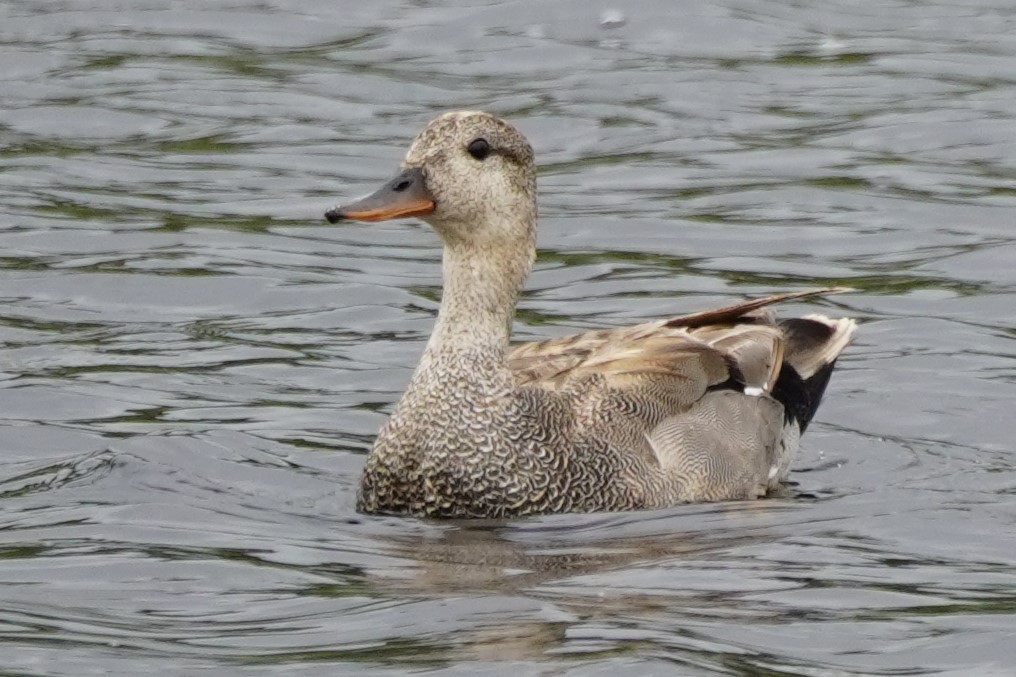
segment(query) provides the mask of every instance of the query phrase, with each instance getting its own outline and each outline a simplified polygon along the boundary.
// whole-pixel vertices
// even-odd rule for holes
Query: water
[[[1011,675],[1016,657],[1016,420],[1016,10],[1009,1],[804,3],[785,0],[653,1],[594,7],[583,0],[436,2],[78,0],[0,5],[0,668],[5,675],[310,675],[428,673],[474,675]],[[429,332],[439,291],[437,238],[417,222],[327,227],[323,210],[388,178],[416,130],[441,110],[484,107],[509,117],[531,137],[541,162],[541,258],[523,301],[516,334],[531,338],[691,311],[770,291],[843,283],[859,291],[818,303],[818,310],[864,321],[795,464],[796,490],[786,498],[621,515],[561,516],[500,523],[452,524],[358,516],[352,508],[356,476],[373,436],[403,386]]]

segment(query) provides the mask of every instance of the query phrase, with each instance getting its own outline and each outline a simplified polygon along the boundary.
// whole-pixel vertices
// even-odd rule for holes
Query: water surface
[[[0,5],[0,662],[10,675],[310,675],[364,674],[1009,675],[1016,657],[1016,419],[1016,8],[1003,1],[799,3],[788,0],[663,1],[605,8],[580,1],[373,2],[78,1]],[[352,508],[356,477],[376,431],[407,380],[432,324],[439,292],[439,247],[428,228],[411,221],[332,227],[322,223],[323,210],[388,178],[415,132],[439,111],[468,107],[505,114],[530,136],[541,162],[540,259],[523,300],[515,332],[528,339],[690,311],[774,291],[844,283],[858,292],[785,310],[855,315],[864,323],[857,343],[846,353],[794,467],[796,487],[786,498],[650,512],[455,524],[358,516]]]

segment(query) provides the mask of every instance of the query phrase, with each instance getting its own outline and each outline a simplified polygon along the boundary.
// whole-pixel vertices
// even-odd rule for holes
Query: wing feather
[[[749,388],[768,391],[778,379],[785,352],[784,328],[774,322],[766,307],[782,302],[844,292],[845,288],[834,287],[773,295],[711,310],[622,328],[589,332],[518,345],[509,355],[509,364],[519,383],[554,389],[562,387],[571,379],[600,374],[614,387],[638,381],[638,377],[671,377],[700,380],[708,387],[732,378]]]

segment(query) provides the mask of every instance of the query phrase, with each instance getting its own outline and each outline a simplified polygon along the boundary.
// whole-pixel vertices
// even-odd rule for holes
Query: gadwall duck
[[[357,510],[368,513],[458,518],[659,508],[682,503],[757,498],[776,488],[786,478],[801,435],[814,415],[836,360],[855,333],[855,321],[815,315],[775,321],[767,306],[783,301],[844,291],[836,288],[782,294],[694,314],[509,347],[510,331],[518,297],[535,258],[537,208],[534,152],[524,136],[510,124],[486,112],[450,112],[432,121],[411,144],[400,173],[372,195],[326,211],[327,221],[374,221],[415,215],[430,224],[443,240],[443,294],[436,325],[403,396],[379,434],[366,461],[357,496]]]

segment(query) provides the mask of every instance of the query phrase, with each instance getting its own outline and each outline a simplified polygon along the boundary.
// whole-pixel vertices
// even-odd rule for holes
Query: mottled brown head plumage
[[[479,244],[506,242],[518,248],[518,242],[535,242],[536,200],[536,178],[533,149],[523,135],[510,124],[488,113],[477,111],[462,111],[444,114],[433,121],[414,139],[402,165],[421,169],[436,205],[433,213],[424,217],[447,242],[453,244],[463,242]],[[479,144],[485,144],[485,153],[471,153]]]

